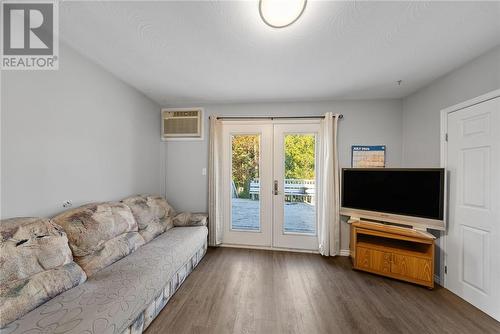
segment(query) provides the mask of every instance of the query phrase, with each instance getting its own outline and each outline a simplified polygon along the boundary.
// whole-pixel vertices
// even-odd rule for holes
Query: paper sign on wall
[[[352,147],[351,166],[354,168],[370,168],[385,167],[385,157],[386,147],[385,145],[371,146],[365,146],[353,145]]]

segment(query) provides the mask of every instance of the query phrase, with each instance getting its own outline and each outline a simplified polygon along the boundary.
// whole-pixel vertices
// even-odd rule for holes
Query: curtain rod
[[[271,120],[280,119],[324,119],[325,116],[289,116],[291,117],[285,116],[266,116],[258,117],[260,116],[252,117],[246,117],[230,116],[228,117],[217,117],[218,120],[230,119],[239,120],[252,120],[267,119]],[[343,114],[339,114],[337,118],[342,119],[343,118]]]

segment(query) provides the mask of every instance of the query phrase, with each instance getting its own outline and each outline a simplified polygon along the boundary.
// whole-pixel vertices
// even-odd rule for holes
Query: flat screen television
[[[441,168],[413,168],[409,169],[403,168],[346,168],[342,170],[341,191],[341,214],[356,217],[405,224],[425,228],[444,229],[444,209],[445,171]]]

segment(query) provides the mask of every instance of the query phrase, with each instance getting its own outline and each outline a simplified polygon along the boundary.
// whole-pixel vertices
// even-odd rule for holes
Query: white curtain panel
[[[332,256],[339,255],[340,251],[340,218],[339,214],[340,208],[340,191],[339,184],[340,176],[338,159],[337,138],[337,130],[339,115],[328,112],[322,122],[322,130],[323,138],[321,147],[320,162],[320,173],[319,177],[320,187],[320,191],[318,197],[318,209],[319,229],[318,233],[319,243],[319,253],[325,256]]]
[[[218,120],[216,115],[211,115],[209,119],[210,120],[209,153],[209,201],[208,205],[209,211],[209,220],[208,224],[209,228],[209,246],[216,246],[222,243],[222,206],[221,202],[222,198],[221,194],[222,190],[221,181],[221,168],[220,163],[222,156],[221,144],[222,136],[221,122]]]

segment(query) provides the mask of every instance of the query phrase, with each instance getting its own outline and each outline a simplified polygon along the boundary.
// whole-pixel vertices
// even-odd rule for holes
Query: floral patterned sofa
[[[35,218],[16,218],[0,222],[0,255],[2,270],[0,277],[0,328],[0,333],[142,333],[149,325],[205,254],[207,249],[207,216],[187,213],[176,214],[164,199],[158,196],[138,195],[119,202],[93,203],[67,211],[51,219]]]

